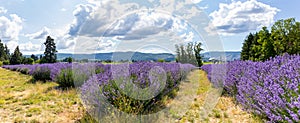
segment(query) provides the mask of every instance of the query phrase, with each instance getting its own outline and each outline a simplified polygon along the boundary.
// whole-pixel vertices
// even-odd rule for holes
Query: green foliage
[[[57,52],[55,44],[54,39],[53,39],[49,36],[48,36],[45,43],[44,43],[46,48],[45,49],[44,55],[45,61],[43,60],[40,61],[43,63],[55,63],[57,58],[56,52],[57,54]]]
[[[81,70],[76,68],[72,69],[73,68],[69,68],[61,70],[57,77],[55,81],[59,84],[60,87],[65,88],[73,87],[77,86],[77,87],[81,86],[84,82],[88,80],[90,76],[94,75],[92,74],[97,74],[103,71],[104,70],[98,69],[94,69],[90,71]]]
[[[249,34],[244,41],[241,54],[241,59],[244,60],[263,61],[267,60],[271,57],[273,57],[277,55],[281,55],[285,53],[292,54],[299,54],[300,52],[300,22],[296,22],[294,18],[288,18],[290,19],[276,21],[272,28],[271,27],[271,32],[265,27],[264,27],[257,33],[253,34]]]
[[[1,38],[0,40],[0,61],[10,60],[9,59],[9,51],[7,45],[3,46],[5,45],[1,42]]]
[[[192,42],[188,43],[185,47],[183,44],[179,45],[175,45],[177,57],[176,55],[176,62],[184,63],[188,63],[201,67],[203,65],[202,61],[202,57],[200,53],[203,49],[201,48],[202,44],[201,42],[196,43],[198,42],[193,43]]]
[[[33,64],[34,63],[34,59],[30,58],[24,58],[23,63],[24,64]]]
[[[3,65],[9,65],[10,63],[10,61],[9,60],[5,60],[4,62],[3,60]]]
[[[75,60],[71,57],[68,57],[64,59],[61,61],[71,63]]]
[[[201,42],[197,42],[199,43],[195,43],[194,46],[194,52],[198,66],[199,67],[201,67],[203,65],[202,58],[201,54],[199,53],[204,49],[201,48],[202,44]]]
[[[11,57],[10,62],[10,64],[14,65],[17,64],[21,64],[23,59],[22,54],[19,49],[19,46],[17,46],[14,52]]]
[[[60,85],[58,86],[65,88],[71,87],[74,87],[74,82],[73,73],[72,69],[63,69],[63,71],[62,69],[56,78],[56,82]]]
[[[0,61],[0,67],[4,64],[2,63],[4,62]]]
[[[32,75],[35,81],[41,81],[46,82],[47,80],[51,80],[50,75],[50,69],[46,67],[42,68],[40,68],[40,67],[36,69],[33,73],[33,75]]]
[[[166,61],[163,59],[158,59],[157,61],[162,63]]]

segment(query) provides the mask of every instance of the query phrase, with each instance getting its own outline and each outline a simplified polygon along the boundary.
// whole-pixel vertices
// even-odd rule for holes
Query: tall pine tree
[[[22,62],[22,58],[23,60],[22,54],[19,49],[19,46],[17,46],[13,54],[12,55],[10,60],[10,64],[14,65],[17,64],[21,64]]]
[[[45,49],[44,56],[44,60],[41,61],[44,61],[46,63],[55,63],[57,58],[56,52],[57,54],[57,52],[55,44],[54,39],[53,39],[49,36],[48,35],[45,43],[44,43],[46,48]]]
[[[249,60],[250,58],[250,54],[251,56],[250,52],[252,44],[254,39],[254,36],[251,32],[244,41],[241,54],[241,60]]]
[[[7,46],[6,44],[4,47],[4,51],[6,55],[5,55],[4,59],[8,61],[9,61],[10,57],[10,51]]]
[[[6,53],[5,55],[4,46],[3,44],[0,39],[0,61],[4,61],[5,59]]]

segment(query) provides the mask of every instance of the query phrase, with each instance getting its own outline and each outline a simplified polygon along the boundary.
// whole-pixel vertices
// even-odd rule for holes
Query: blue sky
[[[299,10],[300,0],[244,0],[240,1],[234,0],[142,0],[140,1],[132,0],[42,0],[0,0],[0,39],[13,51],[16,46],[20,46],[21,51],[25,54],[33,54],[42,53],[44,49],[43,43],[48,35],[54,38],[57,44],[58,52],[77,53],[112,52],[115,51],[135,51],[156,53],[161,52],[167,52],[174,53],[174,45],[184,43],[202,41],[205,51],[223,50],[228,51],[238,51],[242,48],[242,43],[247,34],[257,31],[263,26],[270,27],[277,20],[295,17],[297,21],[300,19]]]

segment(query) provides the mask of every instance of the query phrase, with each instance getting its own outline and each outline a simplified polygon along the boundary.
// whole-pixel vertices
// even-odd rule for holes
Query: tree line
[[[299,54],[300,52],[300,22],[296,22],[294,18],[284,19],[279,20],[272,25],[271,30],[270,32],[267,28],[268,27],[264,27],[258,32],[249,34],[244,41],[241,54],[241,60],[263,61],[267,60],[272,57],[286,53],[291,54]]]
[[[1,64],[8,65],[24,64],[43,63],[54,63],[57,61],[57,57],[56,52],[57,54],[56,45],[54,39],[49,36],[47,36],[46,40],[44,43],[45,47],[46,47],[43,55],[40,55],[39,57],[32,54],[30,58],[28,58],[24,57],[19,48],[19,46],[16,47],[13,53],[10,53],[9,49],[8,49],[7,45],[2,43],[1,38],[0,41],[0,66]]]
[[[202,58],[201,54],[199,53],[204,50],[201,48],[202,44],[201,42],[190,42],[185,45],[181,44],[179,45],[175,45],[176,51],[176,62],[185,63],[193,64],[194,65],[200,67],[203,65]]]

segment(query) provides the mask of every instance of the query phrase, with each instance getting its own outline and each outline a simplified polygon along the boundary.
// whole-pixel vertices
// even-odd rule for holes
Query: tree
[[[61,61],[71,63],[75,60],[71,57],[68,57],[64,59]]]
[[[45,43],[44,43],[46,47],[45,50],[44,54],[45,56],[44,55],[45,60],[41,60],[42,63],[55,63],[57,58],[56,52],[57,54],[57,52],[55,44],[54,39],[53,39],[49,36],[48,36]],[[45,62],[42,62],[43,61]]]
[[[250,58],[250,53],[252,45],[254,38],[254,36],[251,32],[246,38],[244,41],[241,54],[241,60],[249,60]]]
[[[271,35],[269,31],[268,29],[267,31],[267,27],[263,27],[261,31],[259,31],[258,35],[259,39],[258,37],[258,43],[259,43],[261,47],[260,48],[260,54],[261,54],[259,58],[259,61],[263,61],[267,60],[271,57],[274,57],[275,56],[275,52],[273,44],[273,42],[270,37]]]
[[[3,58],[8,61],[9,61],[10,57],[10,51],[5,43],[4,51],[6,55],[7,56]]]
[[[176,62],[184,63],[188,63],[201,67],[203,65],[202,60],[201,54],[200,53],[203,49],[201,48],[202,44],[200,42],[198,43],[193,43],[192,42],[188,43],[185,47],[183,44],[177,45],[175,45],[176,52],[177,54],[176,58]]]
[[[15,50],[14,51],[14,52],[11,57],[10,62],[10,64],[14,65],[17,64],[21,64],[22,62],[22,58],[23,60],[22,54],[19,49],[19,46],[17,46]]]
[[[259,32],[254,34],[255,35],[250,34],[246,39],[243,44],[241,56],[242,61],[243,60],[264,61],[268,59],[277,55],[281,55],[285,53],[292,54],[300,54],[300,22],[296,22],[294,18],[288,18],[290,19],[283,20],[279,20],[272,26],[271,31],[271,32],[265,27],[262,28]]]
[[[199,43],[195,43],[194,45],[194,49],[195,57],[199,68],[200,67],[203,65],[202,59],[202,57],[200,53],[200,52],[204,50],[201,48],[202,44],[201,42],[197,42]]]
[[[5,48],[2,42],[1,41],[0,39],[0,61],[4,61],[6,57]]]
[[[277,55],[285,53],[294,54],[300,53],[300,22],[296,22],[295,19],[296,18],[291,18],[284,20],[282,19],[278,21],[272,26],[271,37],[274,43],[274,49]]]

